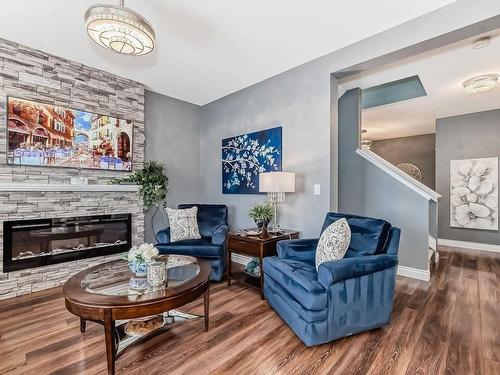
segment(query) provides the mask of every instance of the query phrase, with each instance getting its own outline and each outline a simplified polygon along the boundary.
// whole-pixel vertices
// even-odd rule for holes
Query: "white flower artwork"
[[[488,230],[498,230],[498,157],[487,158],[460,160],[450,160],[450,226],[455,227]]]

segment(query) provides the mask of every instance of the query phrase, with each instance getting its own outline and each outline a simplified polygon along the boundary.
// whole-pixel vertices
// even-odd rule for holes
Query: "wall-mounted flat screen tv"
[[[132,167],[133,122],[116,118],[109,116],[82,111],[11,97],[7,97],[7,125],[8,133],[7,156],[8,164],[38,166],[83,168],[126,171],[131,171]]]

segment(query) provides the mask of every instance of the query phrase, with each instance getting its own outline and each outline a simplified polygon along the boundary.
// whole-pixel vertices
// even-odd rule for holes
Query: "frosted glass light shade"
[[[144,55],[149,53],[154,49],[155,41],[155,34],[151,25],[144,17],[130,9],[122,5],[97,4],[90,7],[87,11],[84,16],[88,34],[92,40],[102,47],[121,54],[132,55]]]
[[[469,94],[482,92],[490,90],[494,88],[497,84],[498,79],[498,75],[494,74],[487,74],[485,75],[479,76],[469,79],[463,83],[464,90]]]
[[[269,172],[265,173],[259,173],[259,192],[295,192],[295,173],[291,172]]]

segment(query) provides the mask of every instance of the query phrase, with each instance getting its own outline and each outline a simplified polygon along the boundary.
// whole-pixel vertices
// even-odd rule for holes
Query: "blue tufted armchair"
[[[210,279],[218,281],[221,280],[224,274],[226,263],[226,236],[229,230],[228,221],[228,209],[226,205],[192,204],[182,204],[177,207],[183,209],[189,208],[194,206],[198,207],[197,218],[201,239],[180,241],[172,243],[170,240],[170,228],[166,228],[157,232],[155,236],[157,242],[156,246],[161,254],[180,254],[198,257],[209,261],[212,267]]]
[[[337,219],[346,218],[351,230],[351,242],[344,259],[323,263],[316,272],[315,255],[318,239],[304,239],[280,241],[277,245],[277,256],[264,258],[264,295],[272,307],[307,346],[317,345],[389,324],[391,317],[397,266],[398,262],[397,255],[399,244],[400,230],[383,220],[330,212],[326,216],[321,233]]]

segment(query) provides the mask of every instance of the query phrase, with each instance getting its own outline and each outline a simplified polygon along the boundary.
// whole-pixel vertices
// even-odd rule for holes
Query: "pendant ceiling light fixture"
[[[498,74],[487,74],[485,75],[477,76],[467,80],[462,84],[466,92],[470,94],[475,93],[487,91],[492,89],[496,86],[498,78]]]
[[[102,47],[115,52],[127,55],[144,55],[149,53],[154,49],[155,43],[155,34],[152,26],[144,17],[132,10],[124,6],[124,1],[120,0],[120,5],[102,4],[97,4],[90,7],[86,12],[84,17],[88,34],[92,40]]]

